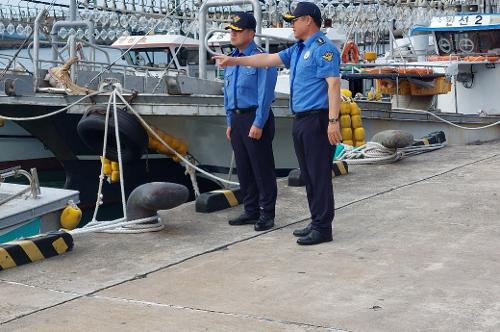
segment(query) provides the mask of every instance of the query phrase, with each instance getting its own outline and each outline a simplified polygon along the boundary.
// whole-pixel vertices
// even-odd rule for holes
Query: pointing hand
[[[237,58],[224,55],[220,54],[222,55],[216,55],[211,58],[215,60],[216,60],[218,64],[221,68],[224,68],[228,66],[234,66]]]

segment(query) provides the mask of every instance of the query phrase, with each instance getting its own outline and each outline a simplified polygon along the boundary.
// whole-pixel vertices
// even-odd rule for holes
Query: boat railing
[[[256,32],[260,34],[262,31],[262,13],[261,6],[259,0],[235,0],[227,1],[220,0],[216,1],[204,1],[201,5],[199,11],[199,40],[204,42],[207,32],[207,17],[209,8],[214,7],[235,6],[240,5],[251,4],[253,8],[253,13],[256,20]],[[200,46],[199,57],[199,79],[207,79],[206,61],[207,63],[207,54],[205,44],[206,43],[202,42]]]
[[[4,170],[0,170],[0,185],[8,178],[13,177],[17,178],[23,176],[27,178],[29,182],[29,187],[16,193],[10,195],[0,201],[0,205],[1,205],[29,191],[31,192],[32,198],[36,199],[41,193],[40,185],[36,168],[31,168],[29,172],[23,169],[19,166],[15,166]]]

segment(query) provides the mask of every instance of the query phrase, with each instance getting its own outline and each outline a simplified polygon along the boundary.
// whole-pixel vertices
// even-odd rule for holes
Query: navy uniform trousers
[[[327,134],[328,120],[328,111],[318,113],[309,115],[299,119],[294,119],[293,128],[293,138],[296,155],[298,160],[302,178],[305,182],[307,195],[312,222],[311,223],[312,228],[323,233],[332,232],[332,224],[334,216],[334,202],[332,180],[332,157],[335,146],[330,145]]]
[[[233,113],[231,127],[231,142],[235,156],[237,172],[243,197],[243,201],[246,213],[251,216],[260,215],[271,218],[275,218],[275,207],[277,195],[277,188],[275,172],[275,167],[272,146],[275,130],[274,115],[270,110],[268,120],[263,128],[262,137],[258,140],[248,137],[250,129],[255,119],[255,112],[250,112],[242,114]]]

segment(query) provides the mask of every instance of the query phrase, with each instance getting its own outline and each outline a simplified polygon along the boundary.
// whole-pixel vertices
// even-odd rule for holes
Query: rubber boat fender
[[[118,110],[118,122],[121,145],[122,158],[123,162],[130,162],[138,159],[147,151],[148,141],[148,136],[145,130],[135,116],[122,110]],[[80,120],[77,126],[77,132],[82,141],[94,152],[98,154],[102,153],[105,125],[106,109],[101,106],[91,106],[85,113]],[[114,161],[118,160],[117,144],[115,138],[115,128],[113,114],[112,112],[109,119],[108,136],[108,142],[106,158]]]
[[[370,141],[381,144],[386,147],[391,149],[402,148],[407,147],[412,145],[414,141],[413,135],[411,133],[401,130],[385,130],[375,134]]]
[[[414,141],[413,146],[420,146],[425,145],[436,144],[445,143],[446,141],[445,133],[442,131],[434,131],[436,132],[432,132],[418,140]]]

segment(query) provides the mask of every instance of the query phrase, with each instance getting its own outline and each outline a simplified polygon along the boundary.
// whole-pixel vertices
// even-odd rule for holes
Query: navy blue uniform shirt
[[[328,109],[328,85],[325,78],[330,77],[340,77],[340,55],[338,50],[334,44],[321,32],[317,32],[306,40],[304,42],[300,41],[288,48],[278,53],[285,67],[290,69],[290,103],[291,111],[295,113],[318,109]]]
[[[263,128],[268,118],[271,105],[275,97],[274,92],[277,76],[277,71],[275,67],[265,68],[258,68],[247,66],[230,66],[225,69],[224,73],[225,79],[224,98],[224,102],[227,118],[227,126],[231,128],[232,111],[239,108],[241,109],[245,108],[256,107],[256,116],[253,125],[259,128]],[[246,56],[263,53],[263,51],[252,41],[246,49],[241,54],[237,48],[230,55],[234,57],[241,56]]]

